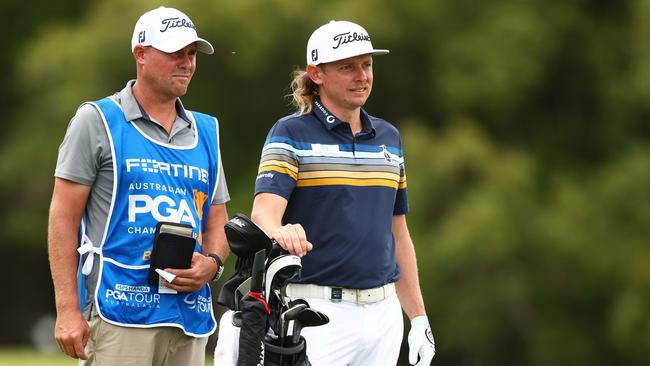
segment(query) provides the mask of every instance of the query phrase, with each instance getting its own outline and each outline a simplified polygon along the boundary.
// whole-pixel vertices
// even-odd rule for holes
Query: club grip
[[[265,261],[266,254],[266,250],[262,249],[255,253],[254,260],[252,268],[251,285],[250,290],[252,292],[262,292],[263,286],[263,280]]]

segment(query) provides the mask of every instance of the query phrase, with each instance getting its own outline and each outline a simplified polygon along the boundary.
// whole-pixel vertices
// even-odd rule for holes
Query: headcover
[[[224,284],[217,297],[217,303],[232,310],[238,310],[241,297],[235,292],[245,281],[251,277],[255,253],[264,248],[267,254],[271,252],[272,240],[255,224],[246,216],[238,212],[224,227],[229,246],[232,252],[238,257],[235,266],[235,271],[231,276]],[[249,291],[246,291],[242,294],[244,295]]]
[[[252,256],[258,251],[262,249],[269,251],[272,245],[271,239],[267,236],[265,232],[255,224],[246,216],[238,212],[225,226],[225,232],[231,251],[239,257],[245,257]]]

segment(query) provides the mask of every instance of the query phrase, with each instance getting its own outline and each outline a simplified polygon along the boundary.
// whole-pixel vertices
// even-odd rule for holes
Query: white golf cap
[[[370,37],[367,31],[359,25],[348,21],[332,21],[320,27],[313,32],[308,41],[307,48],[307,64],[318,65],[322,63],[327,63],[365,54],[380,55],[389,53],[389,50],[383,49],[374,49],[372,45]]]
[[[196,42],[197,50],[207,54],[212,54],[214,51],[213,46],[207,41],[198,37],[195,26],[187,15],[176,9],[165,7],[159,7],[143,14],[136,23],[132,38],[131,46],[133,51],[136,45],[151,46],[161,51],[168,53],[173,53],[183,48],[192,43]]]

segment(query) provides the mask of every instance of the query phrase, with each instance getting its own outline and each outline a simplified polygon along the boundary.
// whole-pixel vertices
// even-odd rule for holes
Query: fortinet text
[[[155,160],[156,159],[135,158],[133,159],[126,159],[125,161],[127,172],[138,171],[150,173],[163,174],[175,177],[181,177],[189,179],[195,179],[204,183],[208,182],[209,175],[208,171],[202,168],[194,166],[182,164],[172,164]]]

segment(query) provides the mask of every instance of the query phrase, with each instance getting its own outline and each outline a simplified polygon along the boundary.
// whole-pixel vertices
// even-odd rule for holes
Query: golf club
[[[282,313],[280,319],[281,319],[280,336],[280,341],[282,345],[287,337],[288,325],[288,321],[295,320],[299,313],[308,307],[304,304],[298,304],[292,307],[291,307]]]
[[[307,327],[311,327],[323,325],[328,323],[329,319],[326,315],[318,311],[311,308],[305,308],[300,312],[298,313],[294,319],[292,339],[293,344],[297,344],[300,339],[300,333],[303,328]]]

